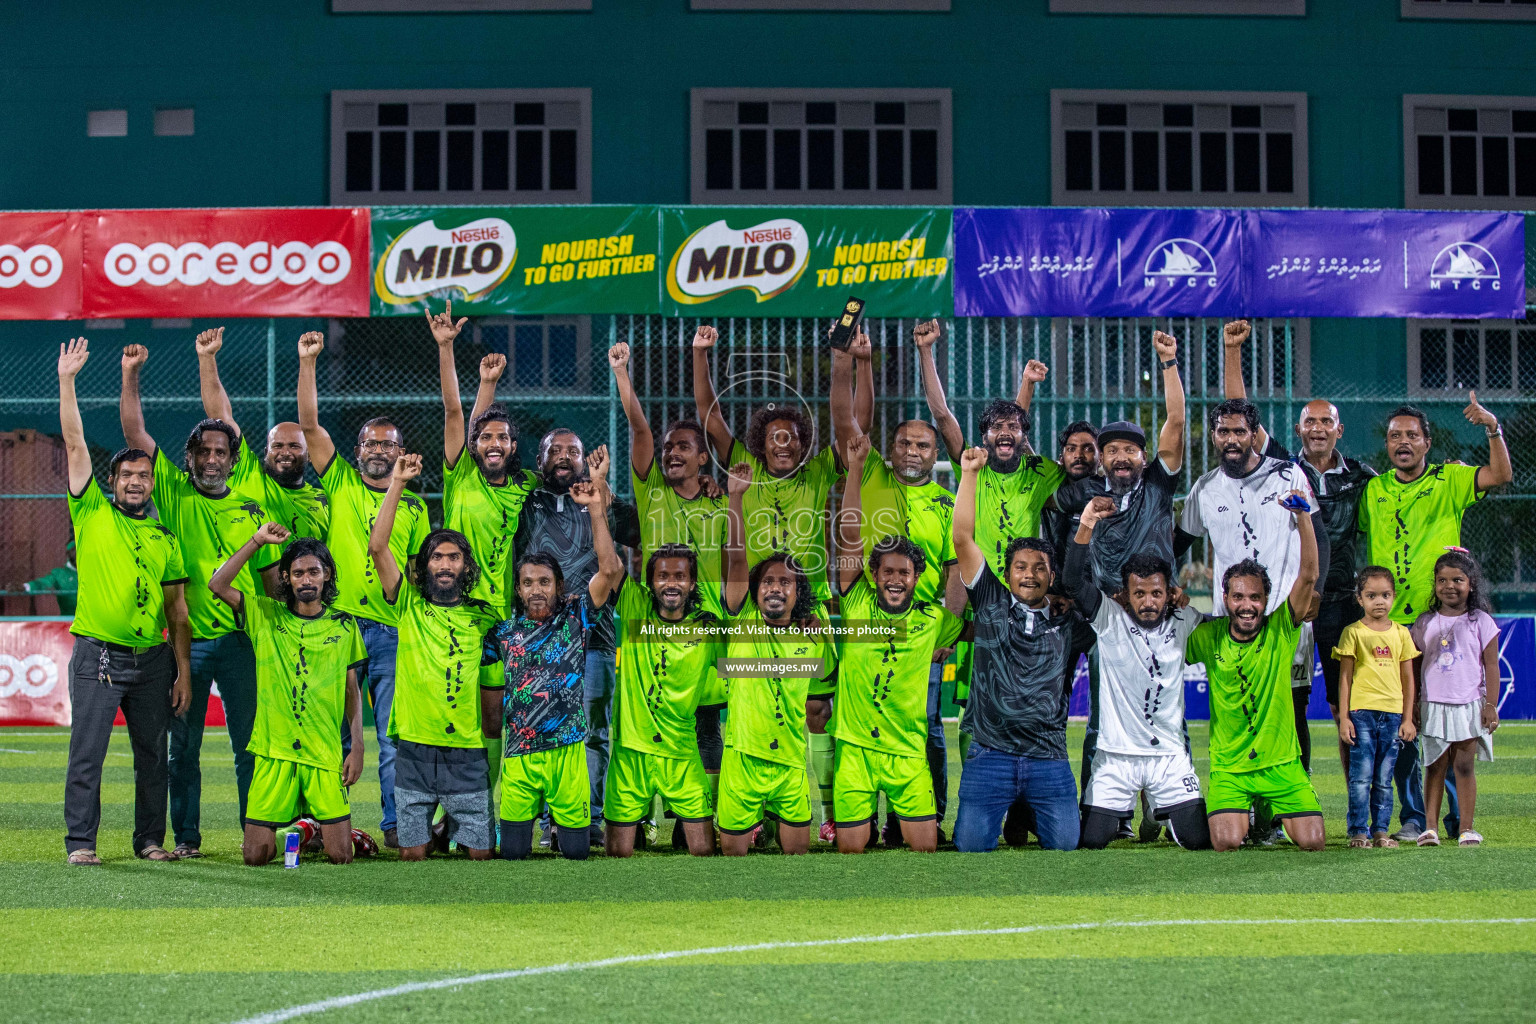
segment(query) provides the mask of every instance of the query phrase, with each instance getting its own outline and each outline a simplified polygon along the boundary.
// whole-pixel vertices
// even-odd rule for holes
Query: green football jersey
[[[76,559],[81,585],[71,633],[110,643],[142,647],[161,643],[166,628],[162,585],[188,581],[179,539],[159,521],[146,517],[132,517],[116,508],[92,478],[79,496],[69,495],[68,508],[76,542]]]
[[[233,491],[260,504],[271,518],[289,529],[295,537],[307,537],[324,541],[327,537],[329,522],[328,499],[322,489],[305,481],[294,487],[282,485],[270,476],[249,443],[242,436],[239,455],[228,483]]]
[[[837,697],[828,731],[840,741],[892,754],[926,757],[928,687],[934,649],[954,644],[965,624],[937,603],[915,601],[904,615],[892,615],[883,609],[867,576],[862,576],[840,601],[841,623],[847,625],[895,626],[902,635],[878,643],[845,635],[840,646]]]
[[[51,594],[56,598],[61,616],[71,616],[75,614],[78,591],[78,570],[72,566],[67,565],[55,567],[41,577],[27,582],[23,586],[28,593],[39,594]]]
[[[345,710],[347,669],[364,667],[368,659],[355,618],[347,613],[328,609],[312,619],[295,613],[285,603],[264,597],[244,598],[242,623],[253,644],[256,662],[256,715],[248,750],[255,755],[336,771],[342,766],[341,732],[346,728]]]
[[[659,458],[653,458],[649,472],[644,478],[630,468],[640,526],[641,545],[644,559],[664,544],[684,544],[693,549],[698,559],[697,585],[702,608],[718,618],[724,619],[722,590],[723,584],[722,551],[727,535],[727,497],[707,498],[701,493],[692,500],[681,498],[664,479]]]
[[[1186,664],[1205,665],[1210,705],[1210,766],[1215,771],[1248,772],[1283,764],[1301,757],[1295,726],[1290,674],[1301,627],[1293,622],[1288,602],[1269,615],[1256,638],[1244,644],[1231,638],[1228,617],[1212,619],[1196,627],[1186,644]]]
[[[330,505],[330,527],[326,541],[337,567],[338,598],[336,609],[394,626],[399,610],[385,601],[369,552],[369,538],[387,488],[376,489],[366,484],[358,471],[337,453],[321,474],[321,483]],[[407,490],[399,501],[389,546],[397,565],[409,576],[409,566],[431,531],[426,503],[417,495]]]
[[[1369,563],[1390,568],[1397,588],[1391,618],[1401,624],[1410,625],[1427,609],[1433,596],[1434,563],[1448,546],[1461,546],[1462,513],[1481,497],[1476,485],[1477,467],[1454,464],[1428,465],[1424,474],[1411,483],[1401,483],[1393,471],[1377,475],[1368,482],[1358,510],[1359,530],[1366,534]]]
[[[242,546],[270,516],[259,502],[229,489],[220,497],[206,496],[194,486],[188,473],[171,462],[162,447],[154,455],[153,499],[162,521],[178,537],[187,573],[186,600],[193,639],[212,639],[238,630],[232,609],[213,596],[207,584],[214,572]],[[264,594],[259,573],[279,561],[280,552],[274,547],[263,547],[240,569],[233,586],[248,598]]]
[[[486,479],[471,454],[464,449],[455,464],[444,466],[443,505],[445,526],[462,532],[468,539],[481,574],[470,596],[486,602],[504,619],[509,616],[516,587],[514,541],[523,505],[529,493],[539,485],[539,477],[530,470],[512,471],[503,485],[493,486]]]
[[[483,745],[479,685],[483,637],[500,620],[488,604],[472,598],[451,607],[428,602],[408,580],[402,579],[393,607],[399,632],[394,693],[389,726],[390,737],[441,747],[478,748]]]
[[[836,661],[833,646],[825,633],[810,634],[793,625],[777,629],[765,623],[754,601],[748,596],[740,613],[729,620],[726,657],[770,662],[790,658],[821,658],[822,670],[819,679],[792,675],[737,676],[725,678],[729,699],[729,713],[726,719],[727,743],[741,752],[784,765],[803,766],[806,759],[805,702],[809,695],[832,692]]]
[[[1013,538],[1040,536],[1040,511],[1064,480],[1064,473],[1055,461],[1041,456],[1025,454],[1013,473],[999,473],[989,465],[983,468],[978,479],[975,540],[1000,582],[1008,579],[1004,555]]]
[[[929,481],[912,487],[903,483],[877,452],[870,450],[863,468],[860,497],[863,516],[861,531],[866,561],[875,544],[884,537],[894,535],[909,538],[924,554],[927,563],[915,589],[914,600],[918,602],[942,601],[944,596],[946,567],[956,561],[952,530],[954,495],[935,482]]]
[[[738,440],[733,443],[730,454],[730,463],[747,462],[753,469],[753,483],[743,497],[745,543],[749,568],[776,551],[786,551],[796,556],[809,577],[816,599],[824,603],[832,597],[828,582],[827,513],[829,495],[841,474],[834,451],[828,446],[809,459],[798,471],[782,479],[771,476],[764,465]]]
[[[626,577],[622,584],[617,607],[623,623],[622,653],[618,664],[615,698],[618,743],[628,749],[674,758],[698,757],[694,715],[701,687],[723,649],[719,621],[714,615],[696,610],[679,623],[665,621],[655,609],[652,592],[644,585]],[[675,637],[668,636],[669,628],[679,631]]]

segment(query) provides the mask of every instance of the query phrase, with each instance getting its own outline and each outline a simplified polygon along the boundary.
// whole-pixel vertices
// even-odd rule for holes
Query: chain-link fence
[[[1353,372],[1345,353],[1394,344],[1404,352],[1400,322],[1256,320],[1253,338],[1243,350],[1246,387],[1275,436],[1289,442],[1299,408],[1313,396],[1333,399],[1347,428],[1343,450],[1382,469],[1385,414],[1407,400],[1425,409],[1434,427],[1434,459],[1482,464],[1488,452],[1480,430],[1464,422],[1465,388],[1475,386],[1502,421],[1515,462],[1516,482],[1480,502],[1466,516],[1463,540],[1483,562],[1504,610],[1536,608],[1536,474],[1525,454],[1536,440],[1536,323],[1495,326],[1439,322],[1411,329],[1408,359],[1386,361],[1387,370]],[[576,430],[588,445],[609,444],[618,468],[628,466],[628,430],[607,365],[606,350],[617,341],[630,343],[634,385],[658,434],[673,420],[694,417],[690,343],[698,323],[716,322],[715,380],[725,418],[742,435],[751,409],[764,402],[800,402],[824,443],[830,438],[830,354],[818,320],[741,318],[721,321],[653,316],[487,317],[473,322],[455,346],[465,410],[473,404],[481,356],[493,351],[508,357],[498,393],[517,419],[523,465],[532,465],[539,437],[556,424]],[[1154,437],[1165,415],[1151,332],[1159,328],[1175,335],[1188,399],[1185,482],[1216,465],[1206,434],[1207,411],[1224,398],[1222,324],[1212,319],[1020,319],[953,319],[936,349],[940,377],[968,440],[986,403],[1016,393],[1025,362],[1036,358],[1051,367],[1032,404],[1035,446],[1054,456],[1058,431],[1072,421],[1136,420]],[[318,368],[321,420],[346,456],[363,420],[386,412],[400,424],[408,449],[426,456],[421,488],[438,518],[443,420],[435,345],[421,320],[408,317],[346,320],[250,320],[229,322],[218,365],[240,427],[258,442],[272,423],[296,418],[297,335],[322,329],[328,340]],[[147,429],[179,458],[187,433],[202,413],[193,335],[211,322],[127,322],[105,330],[101,324],[50,326],[49,338],[90,330],[94,356],[76,385],[98,469],[120,444],[118,346],[138,341],[151,349],[141,382]],[[23,432],[5,434],[0,474],[0,581],[7,614],[51,613],[49,599],[17,598],[20,584],[59,564],[68,532],[61,444]],[[901,420],[927,416],[911,319],[872,319],[875,383],[870,433],[881,446]],[[0,426],[57,435],[56,348],[50,343],[0,349]],[[621,495],[631,490],[627,471],[614,477]],[[953,487],[953,474],[943,461],[938,478]]]

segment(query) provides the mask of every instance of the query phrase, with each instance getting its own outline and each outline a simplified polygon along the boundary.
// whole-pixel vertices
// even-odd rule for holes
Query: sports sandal
[[[1350,837],[1348,841],[1349,848],[1370,848],[1372,844],[1370,838],[1364,835],[1356,835]]]
[[[158,862],[172,861],[179,859],[178,855],[166,851],[160,846],[156,844],[150,844],[136,852],[135,856],[140,859]]]
[[[101,866],[103,862],[94,849],[84,848],[72,851],[68,854],[67,861],[68,865],[83,866]]]
[[[195,846],[185,842],[177,844],[171,853],[172,859],[199,859],[204,856],[199,848]]]
[[[1480,846],[1483,841],[1483,836],[1474,830],[1470,829],[1461,830],[1458,840],[1458,845],[1464,847]]]
[[[1375,835],[1373,839],[1373,845],[1377,848],[1396,848],[1400,845],[1398,841],[1393,839],[1384,832]]]
[[[1418,846],[1423,847],[1438,847],[1441,843],[1440,839],[1435,829],[1426,829],[1421,831],[1415,841]]]

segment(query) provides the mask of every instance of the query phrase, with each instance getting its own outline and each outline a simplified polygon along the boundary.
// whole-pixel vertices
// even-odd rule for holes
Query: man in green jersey
[[[692,418],[674,421],[663,434],[659,458],[656,452],[654,435],[629,376],[630,346],[620,342],[610,349],[608,359],[630,429],[630,465],[643,555],[651,555],[666,545],[683,545],[692,550],[696,569],[692,582],[696,600],[703,612],[722,620],[722,552],[726,531],[726,499],[711,477],[706,475],[712,455],[704,428]],[[725,704],[725,686],[710,660],[696,693],[695,730],[698,751],[713,789],[717,785],[723,747],[719,716]],[[674,829],[674,847],[683,845],[684,824],[680,819]]]
[[[1397,590],[1391,618],[1408,627],[1431,605],[1435,561],[1449,546],[1460,546],[1462,516],[1488,489],[1508,483],[1513,478],[1510,457],[1497,418],[1478,403],[1473,390],[1463,413],[1468,422],[1484,428],[1489,446],[1489,463],[1477,468],[1456,463],[1429,464],[1432,434],[1426,414],[1406,404],[1389,413],[1386,423],[1386,449],[1392,470],[1371,478],[1358,507],[1359,528],[1367,540],[1366,563],[1385,566],[1392,570]],[[1426,828],[1420,742],[1405,743],[1394,768],[1400,803],[1400,830],[1392,837],[1401,841],[1414,840]],[[1459,828],[1459,809],[1453,780],[1447,775],[1447,831],[1454,836]]]
[[[806,853],[809,847],[811,814],[806,766],[806,723],[799,710],[811,699],[830,702],[836,683],[836,656],[806,571],[791,552],[773,552],[748,570],[743,509],[744,497],[752,485],[754,468],[745,462],[734,465],[729,472],[729,521],[724,598],[728,621],[726,655],[733,668],[726,671],[730,704],[717,810],[722,852],[732,856],[746,855],[765,817],[777,821],[780,846],[785,854]]]
[[[840,853],[859,853],[867,846],[880,792],[885,794],[889,812],[899,820],[900,839],[917,852],[934,852],[938,843],[935,783],[927,758],[930,673],[934,649],[950,647],[960,636],[966,624],[933,598],[917,599],[916,591],[927,567],[926,551],[902,533],[890,533],[874,543],[866,562],[862,537],[868,521],[862,509],[863,486],[852,481],[845,489],[838,525],[841,622],[844,630],[864,628],[871,631],[866,637],[844,634],[839,665],[840,689],[829,731],[836,739],[836,837]],[[860,434],[848,443],[848,465],[862,465],[872,456],[868,435]]]
[[[309,450],[299,423],[283,422],[273,425],[267,434],[265,454],[259,458],[242,434],[219,374],[216,358],[222,347],[224,327],[201,332],[195,340],[199,366],[200,388],[205,415],[228,423],[242,439],[229,482],[230,489],[259,503],[272,518],[286,526],[294,537],[326,538],[329,520],[328,499],[321,488],[304,480]]]
[[[248,748],[256,712],[256,663],[251,641],[237,625],[229,608],[214,598],[206,583],[215,570],[270,517],[260,503],[228,486],[241,440],[235,428],[220,419],[204,419],[191,431],[185,446],[185,469],[175,465],[146,430],[139,394],[139,376],[149,354],[143,345],[130,345],[123,348],[120,420],[127,445],[152,453],[154,464],[153,500],[162,521],[179,539],[189,580],[186,592],[192,636],[192,701],[188,714],[171,721],[169,760],[170,814],[178,858],[200,858],[200,752],[211,687],[217,681],[234,757],[239,812],[242,824],[255,761]],[[277,550],[267,548],[242,570],[234,585],[250,597],[276,586]]]
[[[339,455],[328,432],[320,425],[316,378],[318,357],[325,344],[320,332],[307,332],[298,341],[299,370],[297,403],[300,423],[331,512],[327,543],[338,565],[339,595],[335,607],[356,616],[368,654],[367,681],[376,730],[382,815],[381,826],[386,847],[396,847],[395,746],[388,732],[396,675],[398,608],[384,600],[381,583],[369,552],[369,541],[404,442],[398,425],[388,415],[368,419],[359,430],[355,449],[356,469]],[[420,551],[431,529],[425,502],[412,493],[403,493],[388,544],[398,571]]]
[[[815,428],[796,400],[767,404],[753,411],[744,442],[736,439],[723,416],[711,373],[709,353],[719,339],[715,327],[701,325],[693,340],[693,378],[696,410],[707,431],[716,458],[723,464],[747,463],[752,469],[753,485],[744,498],[745,559],[753,567],[775,551],[792,554],[807,574],[814,600],[823,607],[833,596],[827,580],[827,527],[829,494],[843,471],[835,442],[815,452]],[[806,706],[806,724],[810,734],[810,757],[823,812],[822,841],[833,841],[832,792],[834,770],[832,740],[825,730],[831,711],[830,702],[813,700]]]
[[[366,653],[354,616],[329,609],[338,592],[335,565],[323,542],[313,538],[294,538],[284,525],[269,521],[215,572],[208,585],[216,597],[228,604],[253,642],[257,657],[257,718],[250,745],[256,762],[242,848],[245,864],[256,867],[270,862],[277,853],[276,830],[293,824],[304,811],[318,826],[326,856],[333,863],[350,863],[354,854],[347,789],[359,779],[363,766],[363,737],[358,672],[366,663]],[[240,570],[262,545],[286,546],[279,564],[279,601],[262,596],[246,597],[233,584]],[[339,740],[344,727],[350,734],[350,748],[344,757]]]
[[[112,457],[108,478],[110,501],[96,483],[75,391],[75,378],[88,360],[88,340],[82,337],[61,345],[58,363],[61,426],[67,457],[69,514],[74,533],[82,587],[70,630],[75,638],[68,679],[72,716],[64,805],[68,863],[80,865],[101,865],[95,844],[100,818],[101,777],[116,713],[123,713],[131,743],[135,788],[134,854],[156,862],[174,859],[163,847],[166,827],[167,773],[166,733],[172,717],[185,714],[191,699],[190,633],[184,590],[187,574],[179,541],[164,525],[146,515],[154,483],[153,455],[141,449],[126,448]]]
[[[65,544],[65,565],[55,567],[41,576],[23,584],[23,589],[28,593],[36,595],[53,595],[57,602],[60,616],[74,616],[78,594],[78,569],[76,561],[76,542],[71,537]]]
[[[431,824],[437,806],[444,810],[449,839],[465,849],[472,860],[486,860],[492,855],[488,763],[483,741],[479,679],[482,638],[498,619],[487,603],[470,597],[480,571],[465,535],[449,528],[432,531],[412,559],[410,582],[394,558],[392,536],[406,484],[421,473],[421,456],[412,454],[395,459],[388,488],[369,537],[369,552],[380,583],[382,601],[395,610],[398,633],[398,673],[387,733],[396,746],[395,792],[398,842],[403,860],[424,860],[432,839]]]
[[[698,557],[686,543],[657,546],[646,561],[644,585],[626,577],[621,581],[618,608],[624,631],[615,698],[616,741],[606,780],[605,813],[607,853],[624,858],[633,853],[637,826],[649,813],[653,798],[659,795],[680,823],[690,853],[701,856],[712,854],[714,845],[710,823],[714,804],[697,740],[694,713],[704,684],[717,678],[714,665],[723,650],[718,617],[703,606],[697,585]]]
[[[1227,567],[1220,584],[1227,615],[1196,626],[1186,644],[1186,663],[1205,666],[1210,698],[1210,789],[1207,801],[1212,845],[1218,851],[1239,848],[1248,834],[1250,807],[1262,799],[1298,848],[1320,851],[1324,845],[1324,825],[1317,797],[1301,761],[1290,691],[1290,673],[1302,624],[1311,607],[1320,567],[1317,543],[1306,493],[1295,489],[1280,499],[1295,517],[1301,547],[1298,574],[1285,604],[1268,613],[1271,583],[1267,568],[1249,557]]]
[[[849,464],[860,468],[862,558],[871,558],[876,543],[891,535],[911,540],[923,554],[923,563],[912,600],[926,604],[942,604],[958,616],[966,606],[966,594],[957,569],[952,533],[954,496],[931,478],[941,439],[936,428],[924,420],[908,420],[897,425],[890,445],[891,463],[888,467],[880,452],[865,444],[866,455]],[[873,386],[868,360],[870,345],[869,335],[859,332],[847,352],[832,351],[831,409],[838,436],[854,441],[867,437],[856,412]],[[932,653],[926,702],[927,726],[925,749],[935,799],[937,820],[942,823],[946,808],[948,787],[947,754],[941,710],[942,665],[953,651],[948,645],[938,645]],[[888,814],[883,836],[889,845],[899,845],[902,832],[894,810]],[[858,383],[849,394],[853,365],[858,364]],[[844,492],[855,489],[850,482]]]

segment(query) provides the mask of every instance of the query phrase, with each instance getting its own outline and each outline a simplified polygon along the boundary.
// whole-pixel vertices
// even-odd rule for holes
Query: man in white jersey
[[[1307,495],[1318,537],[1320,563],[1326,576],[1328,557],[1325,531],[1317,516],[1318,504],[1303,472],[1294,463],[1265,456],[1259,451],[1259,418],[1257,408],[1245,399],[1229,399],[1211,409],[1208,428],[1221,462],[1197,480],[1186,498],[1175,546],[1178,553],[1203,534],[1209,534],[1213,579],[1220,580],[1228,566],[1250,558],[1267,567],[1273,581],[1266,615],[1284,604],[1300,568],[1300,539],[1293,513],[1280,505],[1280,499],[1294,489]],[[1212,613],[1218,617],[1226,614],[1220,589],[1215,587]]]
[[[1192,607],[1177,608],[1169,597],[1172,566],[1162,557],[1149,551],[1133,554],[1122,563],[1120,589],[1112,594],[1098,587],[1088,548],[1097,522],[1117,512],[1112,499],[1099,495],[1084,508],[1076,534],[1068,546],[1064,571],[1068,591],[1098,635],[1100,670],[1097,744],[1083,801],[1080,848],[1101,849],[1121,833],[1121,823],[1134,815],[1138,795],[1145,790],[1156,820],[1165,823],[1176,842],[1189,850],[1210,848],[1206,809],[1184,734],[1184,643],[1203,618]]]

